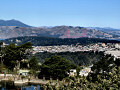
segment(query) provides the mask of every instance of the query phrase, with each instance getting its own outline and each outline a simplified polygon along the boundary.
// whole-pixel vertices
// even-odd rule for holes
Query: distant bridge
[[[76,38],[87,37],[86,30],[87,29],[84,29],[81,35],[72,36],[71,37],[70,32],[68,28],[66,31],[66,38]]]

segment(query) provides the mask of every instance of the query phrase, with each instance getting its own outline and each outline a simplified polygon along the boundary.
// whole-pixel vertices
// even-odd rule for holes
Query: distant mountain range
[[[0,26],[13,26],[26,27],[32,27],[30,26],[25,24],[17,20],[11,19],[13,20],[0,20]]]
[[[89,27],[87,28],[98,30],[106,32],[112,34],[119,35],[120,37],[120,29],[116,29],[108,27],[103,28],[99,27]]]
[[[110,33],[100,30],[93,28],[78,27],[68,26],[62,26],[46,27],[47,26],[41,27],[32,27],[21,22],[16,20],[11,20],[3,21],[5,20],[0,20],[0,39],[4,39],[16,37],[29,36],[45,36],[49,37],[64,38],[80,38],[84,37],[93,38],[98,38],[113,39],[119,39],[120,37],[117,35]]]

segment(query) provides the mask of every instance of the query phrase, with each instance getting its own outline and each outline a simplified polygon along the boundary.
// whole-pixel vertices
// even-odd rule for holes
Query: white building
[[[30,70],[24,70],[20,69],[18,72],[19,75],[22,75],[27,76]]]
[[[89,72],[91,72],[91,68],[89,67],[85,67],[87,68],[82,69],[79,74],[81,76],[88,76]]]
[[[110,54],[116,58],[120,58],[120,51],[114,50],[115,51],[111,50],[113,51],[106,51],[105,54]]]
[[[120,49],[120,44],[115,44],[115,48],[116,48]]]

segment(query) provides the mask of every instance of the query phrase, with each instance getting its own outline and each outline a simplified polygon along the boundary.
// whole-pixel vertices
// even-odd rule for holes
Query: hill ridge
[[[0,26],[13,26],[26,27],[32,27],[28,25],[23,23],[23,22],[13,19],[9,20],[4,20],[0,19]]]

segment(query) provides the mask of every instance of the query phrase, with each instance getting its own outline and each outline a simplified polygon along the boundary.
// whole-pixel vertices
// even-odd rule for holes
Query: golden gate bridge
[[[72,36],[71,37],[70,32],[68,28],[66,31],[66,38],[76,38],[87,37],[86,30],[85,28],[82,33],[81,34],[81,35]]]

